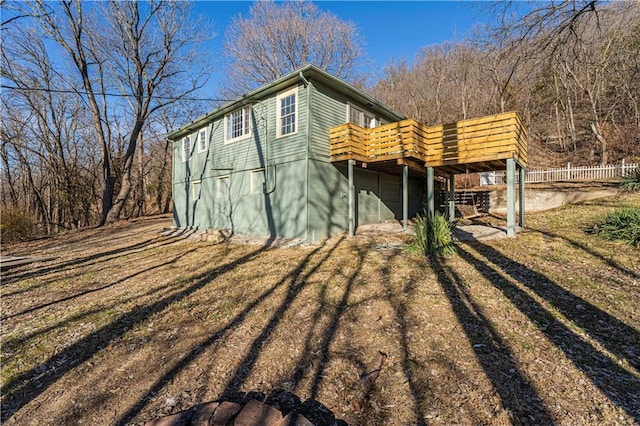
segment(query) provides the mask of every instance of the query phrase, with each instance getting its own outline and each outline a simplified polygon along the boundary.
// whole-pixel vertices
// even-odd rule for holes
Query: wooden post
[[[403,218],[403,230],[406,231],[408,227],[408,172],[408,167],[406,164],[402,166],[402,177],[403,175],[402,184],[402,196]]]
[[[354,219],[355,215],[355,199],[354,176],[354,170],[353,172],[354,160],[349,159],[348,162],[348,232],[350,237],[354,236],[355,223]]]
[[[515,159],[510,158],[506,160],[507,186],[507,192],[506,196],[507,206],[507,237],[515,237]]]
[[[452,173],[449,178],[449,182],[448,211],[449,221],[452,222],[455,220],[455,175]]]
[[[567,164],[567,177],[566,181],[571,180],[571,176],[570,178],[571,172],[571,166],[569,161]]]
[[[427,206],[428,218],[430,219],[434,216],[435,212],[435,208],[434,185],[434,171],[433,167],[427,167]]]
[[[621,167],[621,177],[624,178],[625,176],[625,160],[623,157]]]
[[[525,223],[525,183],[526,171],[523,167],[519,167],[519,226],[524,229]]]

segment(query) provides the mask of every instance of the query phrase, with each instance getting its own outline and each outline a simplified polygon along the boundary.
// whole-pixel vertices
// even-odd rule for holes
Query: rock
[[[234,426],[270,426],[279,421],[283,418],[280,411],[261,402],[256,400],[250,400],[236,417],[233,423]]]
[[[284,391],[275,391],[270,394],[265,403],[281,411],[285,416],[289,413],[296,410],[297,407],[301,405],[301,400],[294,394],[290,392]]]
[[[210,419],[213,417],[214,413],[221,403],[218,402],[210,402],[197,405],[198,406],[193,407],[193,412],[191,420],[190,426],[209,426]]]
[[[290,412],[292,413],[287,414],[284,418],[272,426],[316,426],[304,416],[294,412]]]
[[[235,402],[225,401],[220,403],[218,407],[215,410],[212,417],[210,418],[209,423],[210,426],[224,426],[231,421],[236,414],[241,410],[242,406]]]
[[[189,422],[191,418],[192,412],[189,410],[187,410],[168,416],[157,419],[146,423],[145,426],[186,426]]]

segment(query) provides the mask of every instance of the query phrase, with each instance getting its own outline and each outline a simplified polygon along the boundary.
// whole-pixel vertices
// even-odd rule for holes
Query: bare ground
[[[278,248],[232,243],[215,245],[161,236],[158,232],[170,223],[167,217],[148,218],[99,229],[69,233],[53,239],[5,247],[2,254],[58,257],[54,260],[3,271],[1,288],[2,342],[2,421],[7,424],[136,424],[235,392],[289,390],[304,398],[316,398],[349,424],[637,424],[640,420],[640,251],[622,244],[600,240],[584,231],[604,214],[623,204],[640,205],[640,193],[600,199],[528,216],[528,227],[514,239],[460,242],[458,254],[439,260],[424,260],[397,249],[408,235],[365,232],[354,238],[336,237],[316,245]],[[364,386],[361,379],[378,361],[380,351],[388,355],[373,386]]]

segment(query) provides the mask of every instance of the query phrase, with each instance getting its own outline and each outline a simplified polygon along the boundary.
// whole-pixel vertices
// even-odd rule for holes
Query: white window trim
[[[216,182],[216,197],[217,199],[224,198],[224,195],[221,190],[222,189],[221,185],[221,181],[226,180],[227,180],[227,187],[229,191],[230,189],[230,175],[228,174],[226,175],[222,175],[217,177]]]
[[[361,112],[366,116],[370,116],[373,120],[376,125],[375,127],[382,124],[377,124],[383,121],[375,114],[364,108],[362,108],[357,105],[350,103],[352,102],[347,102],[346,115],[346,123],[351,123],[350,119],[351,117],[351,109],[353,108]],[[372,128],[370,122],[367,128]],[[358,123],[352,123],[358,125]]]
[[[250,179],[250,194],[263,194],[264,187],[263,186],[266,181],[265,170],[264,168],[257,169],[251,170]],[[256,185],[255,178],[256,175],[261,175],[260,185]]]
[[[252,133],[252,122],[251,118],[252,110],[249,106],[244,106],[233,111],[225,115],[224,118],[223,128],[224,134],[224,145],[231,143],[241,140],[246,139],[251,137]],[[245,114],[247,114],[248,118],[247,133],[237,137],[229,139],[228,136],[229,132],[228,131],[228,116],[240,110],[245,110]]]
[[[182,162],[188,162],[191,158],[191,143],[190,136],[186,136],[181,139],[181,143],[180,143]],[[188,153],[189,154],[185,155],[185,144],[187,144],[188,148]]]
[[[192,201],[195,201],[200,199],[201,195],[202,185],[201,186],[202,182],[201,180],[195,180],[191,182],[192,184]]]
[[[276,138],[284,137],[297,134],[299,129],[300,124],[298,110],[299,103],[298,88],[297,86],[293,88],[281,93],[277,94],[276,99]],[[295,119],[295,131],[286,134],[282,134],[281,115],[280,99],[292,95],[290,94],[295,94],[295,109],[294,113]]]
[[[198,152],[201,153],[206,152],[208,148],[208,140],[207,136],[208,136],[207,128],[203,128],[198,131],[197,138]],[[204,146],[201,146],[200,141],[201,143],[201,135],[204,134]]]

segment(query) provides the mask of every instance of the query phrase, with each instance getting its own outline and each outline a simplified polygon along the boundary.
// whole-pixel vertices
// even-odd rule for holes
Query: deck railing
[[[462,121],[446,125],[426,126],[412,119],[405,120],[369,129],[349,123],[332,128],[330,132],[330,155],[332,161],[341,161],[351,159],[364,162],[372,162],[406,158],[414,159],[433,167],[460,164],[464,164],[515,158],[521,165],[526,166],[527,155],[526,132],[516,112],[511,112]]]

